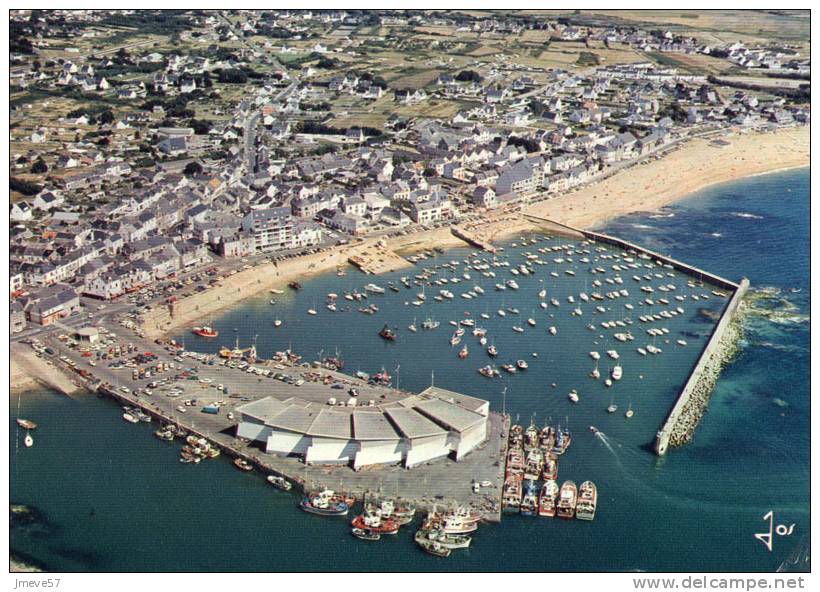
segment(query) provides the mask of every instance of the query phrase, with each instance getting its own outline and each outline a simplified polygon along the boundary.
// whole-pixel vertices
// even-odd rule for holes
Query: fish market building
[[[280,455],[301,457],[307,464],[348,464],[357,470],[366,466],[400,464],[407,469],[435,459],[446,457],[459,461],[488,438],[489,402],[484,400],[431,386],[423,392],[398,401],[372,407],[331,406],[295,398],[280,400],[270,396],[236,408],[241,420],[237,427],[237,437],[263,443],[265,452]]]

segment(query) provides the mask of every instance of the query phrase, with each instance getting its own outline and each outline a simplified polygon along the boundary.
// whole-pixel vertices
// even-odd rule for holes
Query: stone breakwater
[[[697,426],[705,411],[718,377],[723,368],[734,356],[741,333],[740,325],[735,313],[740,309],[742,299],[749,285],[748,279],[743,279],[734,292],[699,359],[662,427],[657,434],[655,442],[655,451],[660,456],[664,455],[669,447],[679,447],[691,441]]]
[[[736,317],[726,327],[715,349],[703,363],[702,369],[697,381],[691,389],[687,402],[682,406],[669,436],[668,447],[679,447],[691,442],[698,424],[705,413],[717,380],[723,368],[735,357],[738,348],[737,344],[742,335],[742,330]]]

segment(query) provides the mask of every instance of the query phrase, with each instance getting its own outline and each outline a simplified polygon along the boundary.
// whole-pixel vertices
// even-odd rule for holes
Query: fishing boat
[[[557,483],[554,479],[548,479],[543,483],[539,497],[539,502],[538,515],[545,517],[554,517],[556,512],[556,502],[559,495],[560,489]]]
[[[493,357],[497,356],[498,352],[497,348],[492,344],[487,348],[487,354],[492,357]]]
[[[130,413],[128,412],[127,412],[122,415],[123,419],[129,422],[134,424],[139,423],[139,419]]]
[[[459,359],[464,359],[469,356],[469,351],[466,344],[465,344],[460,351],[458,355]]]
[[[384,326],[379,333],[379,336],[388,341],[395,341],[396,337],[396,334],[394,330],[390,329],[388,325],[384,325]]]
[[[479,517],[474,519],[456,512],[444,514],[441,518],[441,529],[448,534],[468,534],[477,530]]]
[[[577,487],[575,482],[568,480],[560,487],[559,497],[556,508],[556,516],[563,518],[570,519],[575,516],[577,500]]]
[[[201,337],[209,338],[213,338],[218,337],[219,333],[218,331],[209,326],[203,326],[201,327],[195,327],[192,329],[192,333]]]
[[[523,370],[529,369],[528,368],[528,364],[525,360],[521,359],[518,359],[516,363],[518,369]]]
[[[558,459],[553,453],[547,453],[544,462],[541,476],[543,480],[556,480],[558,475]]]
[[[368,529],[356,528],[352,528],[351,533],[358,538],[362,540],[371,541],[376,541],[380,540],[381,536],[379,533],[376,533]]]
[[[300,503],[300,508],[309,513],[326,516],[342,516],[347,514],[349,510],[349,506],[346,502],[336,498],[335,493],[331,490],[322,490],[324,491],[304,497]]]
[[[563,455],[566,451],[571,443],[572,439],[570,432],[566,429],[562,430],[560,426],[556,432],[556,443],[554,447],[552,452],[557,455]]]
[[[534,480],[528,480],[519,510],[522,515],[529,516],[534,516],[538,514],[539,504],[538,495]]]
[[[37,429],[38,425],[34,422],[30,420],[26,419],[18,418],[16,421],[19,426],[27,430],[33,430]]]
[[[523,487],[520,475],[511,475],[506,478],[502,494],[502,504],[505,509],[518,510],[521,504],[522,492]]]
[[[584,481],[579,488],[575,517],[581,520],[593,520],[594,518],[597,505],[597,489],[593,481]]]
[[[438,528],[432,528],[426,529],[422,528],[416,532],[415,537],[417,542],[421,539],[438,542],[442,546],[451,550],[470,547],[471,537],[466,535],[449,534]]]
[[[538,480],[541,474],[544,461],[544,456],[542,451],[537,447],[531,449],[527,454],[526,462],[524,470],[524,478],[535,481]]]
[[[245,460],[240,458],[236,458],[233,463],[235,467],[242,471],[249,472],[253,470],[253,466],[249,462]]]
[[[380,510],[375,509],[371,511],[366,510],[363,514],[357,516],[350,524],[355,528],[359,528],[363,530],[368,530],[375,533],[392,535],[398,533],[400,526],[396,520],[383,517]]]
[[[452,551],[437,541],[432,541],[425,538],[415,540],[417,543],[425,552],[436,556],[445,558],[449,557]]]
[[[239,348],[238,337],[234,349],[222,346],[218,352],[220,357],[228,359],[240,359],[244,357],[255,357],[256,353],[255,347],[251,346],[250,348]]]
[[[275,487],[284,491],[289,491],[293,488],[292,484],[283,477],[274,475],[269,475],[266,481]]]

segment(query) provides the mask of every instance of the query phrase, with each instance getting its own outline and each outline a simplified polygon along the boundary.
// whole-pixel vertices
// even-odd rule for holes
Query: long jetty
[[[731,322],[749,285],[748,279],[743,278],[739,284],[735,282],[622,239],[601,233],[580,229],[548,219],[525,214],[525,218],[547,232],[611,245],[625,250],[647,255],[658,262],[732,292],[731,297],[703,350],[694,365],[675,402],[655,438],[654,449],[658,456],[664,456],[670,447],[677,447],[689,442],[706,407],[720,371],[728,356],[731,343],[736,339]]]

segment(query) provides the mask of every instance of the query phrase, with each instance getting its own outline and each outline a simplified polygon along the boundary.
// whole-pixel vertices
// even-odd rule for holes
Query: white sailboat
[[[24,445],[28,448],[32,447],[34,443],[33,437],[31,436],[30,432],[27,431],[24,440]]]

